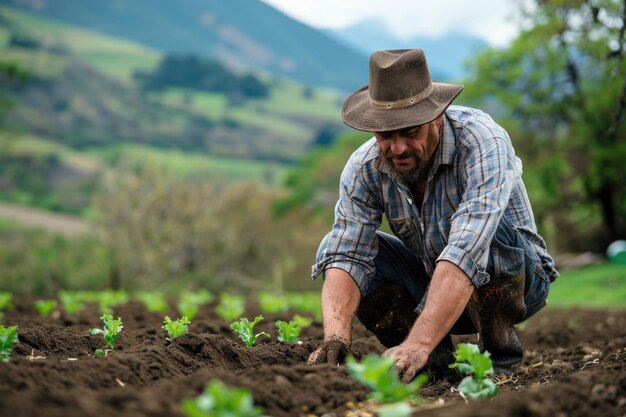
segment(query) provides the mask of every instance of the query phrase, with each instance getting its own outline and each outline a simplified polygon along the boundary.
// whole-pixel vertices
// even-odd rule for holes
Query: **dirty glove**
[[[344,362],[347,355],[350,354],[349,342],[338,338],[334,338],[326,341],[311,354],[308,360],[308,365],[315,365],[329,363],[327,364],[337,365]]]

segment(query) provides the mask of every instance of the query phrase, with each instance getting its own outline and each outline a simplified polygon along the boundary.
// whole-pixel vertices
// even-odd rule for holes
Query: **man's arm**
[[[361,298],[360,290],[350,275],[342,269],[330,268],[325,273],[325,279],[322,291],[322,309],[324,329],[324,344],[310,355],[309,364],[320,363],[328,363],[337,364],[348,351],[351,341],[351,332],[353,319]]]
[[[401,375],[404,382],[410,382],[424,366],[431,352],[450,330],[462,313],[474,289],[466,274],[452,262],[440,261],[436,267],[431,282],[423,312],[419,316],[405,340],[400,345],[387,350],[382,356],[391,356],[397,359],[395,367]]]

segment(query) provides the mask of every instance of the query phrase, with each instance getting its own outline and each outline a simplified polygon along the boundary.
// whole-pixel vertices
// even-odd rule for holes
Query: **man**
[[[322,304],[325,342],[310,355],[309,364],[338,363],[349,350],[354,315],[388,348],[382,355],[396,358],[396,368],[405,382],[411,381],[420,370],[446,371],[454,349],[450,335],[479,333],[479,348],[489,351],[496,371],[512,373],[522,360],[523,351],[514,327],[544,307],[551,282],[558,276],[543,240],[537,233],[531,208],[522,179],[521,161],[516,157],[507,132],[480,110],[451,105],[464,86],[432,82],[422,49],[378,51],[371,55],[369,84],[349,96],[343,106],[342,119],[349,127],[374,133],[374,137],[354,152],[343,171],[333,227],[320,246],[312,277],[323,275]],[[384,215],[394,236],[377,231]]]

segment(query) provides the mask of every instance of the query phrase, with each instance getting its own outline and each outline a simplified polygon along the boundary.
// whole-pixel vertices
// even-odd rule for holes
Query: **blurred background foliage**
[[[163,53],[156,49],[1,6],[0,21],[0,219],[7,210],[20,210],[20,221],[0,220],[0,290],[48,295],[59,290],[158,289],[169,292],[202,287],[213,291],[306,290],[320,287],[309,276],[318,243],[332,225],[339,176],[349,155],[371,135],[346,129],[338,120],[345,92],[306,84],[260,72],[235,69],[199,55]],[[609,242],[626,236],[626,117],[625,3],[617,0],[522,1],[519,6],[528,8],[519,37],[508,47],[480,51],[468,63],[468,76],[462,82],[466,88],[456,103],[483,108],[508,130],[524,166],[524,176],[539,228],[554,255],[585,251],[603,255]],[[29,217],[48,216],[52,224],[60,212],[88,225],[87,231],[60,233],[53,227],[33,227]]]

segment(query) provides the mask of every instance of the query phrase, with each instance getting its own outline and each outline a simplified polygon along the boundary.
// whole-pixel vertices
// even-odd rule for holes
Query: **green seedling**
[[[220,296],[220,304],[216,307],[215,311],[224,321],[229,322],[236,319],[242,315],[245,311],[245,300],[242,296],[232,295],[225,293]]]
[[[63,310],[68,314],[73,314],[77,312],[85,309],[85,304],[81,300],[81,295],[75,292],[59,291],[58,296],[61,302]]]
[[[4,311],[9,310],[13,308],[12,300],[13,296],[12,293],[8,292],[0,292],[0,311]]]
[[[263,415],[263,408],[254,405],[252,396],[249,390],[245,388],[234,387],[232,388],[228,387],[219,380],[214,379],[209,382],[204,389],[203,393],[197,397],[192,399],[183,399],[181,406],[183,413],[188,417],[257,417]]]
[[[309,326],[314,322],[311,318],[295,314],[292,319],[295,323],[296,323],[302,328],[304,328]]]
[[[163,313],[168,311],[169,306],[164,297],[162,293],[155,291],[143,291],[136,294],[137,298],[143,305],[146,311],[156,313]]]
[[[39,315],[44,316],[44,317],[49,315],[57,306],[57,301],[55,300],[36,300],[33,304],[35,308]]]
[[[286,296],[280,294],[270,293],[260,293],[258,296],[258,300],[260,309],[265,313],[270,314],[274,314],[282,312],[286,312],[289,308],[289,304],[288,300]]]
[[[162,328],[167,331],[170,340],[180,336],[189,333],[188,324],[190,324],[190,320],[185,316],[175,321],[171,320],[169,316],[164,316],[164,324]]]
[[[189,290],[183,291],[180,295],[180,300],[199,305],[203,305],[211,303],[214,299],[214,295],[205,289],[200,289],[195,291],[187,291]]]
[[[9,362],[11,353],[13,348],[14,344],[19,341],[17,333],[17,326],[11,326],[5,327],[4,325],[0,325],[0,356],[3,362]]]
[[[197,315],[200,306],[211,303],[214,298],[212,294],[206,290],[202,289],[195,292],[187,291],[182,292],[177,303],[177,308],[180,316],[186,316],[191,320]]]
[[[319,293],[308,293],[294,292],[288,294],[289,303],[291,308],[296,311],[311,313],[317,321],[322,321],[321,306],[321,298]]]
[[[177,305],[177,309],[180,315],[192,319],[197,315],[200,306],[196,304],[183,302],[184,301],[179,301]]]
[[[269,337],[271,336],[268,333],[262,332],[255,334],[253,329],[256,324],[263,320],[263,316],[256,316],[254,322],[249,322],[249,320],[245,317],[240,318],[238,322],[234,322],[229,325],[239,336],[245,344],[247,348],[251,348],[256,341],[257,337],[263,335]]]
[[[373,390],[367,397],[381,404],[395,403],[403,401],[419,402],[418,390],[427,382],[428,376],[423,373],[417,376],[411,383],[405,384],[401,382],[397,373],[392,369],[395,363],[395,359],[391,357],[382,357],[375,355],[368,355],[359,363],[352,356],[348,356],[347,361],[347,366],[348,372],[354,379]]]
[[[301,328],[294,320],[287,322],[279,320],[274,323],[278,330],[278,340],[286,343],[293,344],[297,343]]]
[[[100,312],[103,314],[112,314],[115,307],[125,304],[128,301],[129,297],[127,293],[123,291],[119,290],[116,291],[112,290],[106,290],[98,294],[98,301]]]
[[[462,375],[467,375],[460,383],[458,389],[463,395],[475,400],[494,397],[498,391],[498,387],[488,375],[494,372],[489,352],[481,353],[478,346],[474,344],[465,344],[463,343],[458,345],[454,354],[456,362],[449,367],[456,368]]]
[[[121,318],[114,320],[111,314],[104,314],[101,318],[104,324],[103,329],[95,328],[89,330],[89,333],[93,335],[102,334],[108,346],[108,350],[113,350],[115,345],[116,340],[123,327]],[[105,349],[105,356],[107,352]]]

